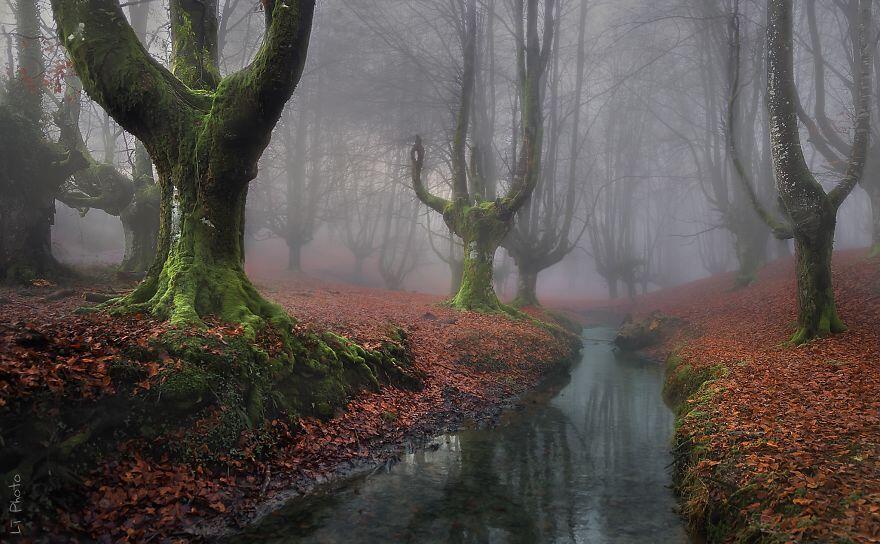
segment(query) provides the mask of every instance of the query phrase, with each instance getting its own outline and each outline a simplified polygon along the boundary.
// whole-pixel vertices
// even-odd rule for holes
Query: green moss
[[[677,355],[671,354],[667,357],[666,366],[666,380],[664,384],[663,395],[667,403],[673,407],[679,417],[683,417],[698,404],[687,401],[691,400],[697,400],[701,389],[706,384],[727,375],[728,371],[724,365],[696,368],[692,365]]]

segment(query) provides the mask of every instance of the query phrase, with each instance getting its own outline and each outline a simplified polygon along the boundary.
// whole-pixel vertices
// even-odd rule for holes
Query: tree
[[[872,0],[859,0],[859,23],[854,51],[858,60],[854,71],[855,99],[855,125],[850,157],[842,179],[831,191],[826,192],[809,169],[800,142],[797,109],[797,91],[794,77],[793,0],[768,0],[768,103],[772,156],[777,188],[788,217],[796,246],[798,321],[798,329],[790,342],[800,344],[815,338],[845,331],[846,327],[837,313],[832,282],[831,263],[837,211],[863,175],[870,132],[870,109],[872,57],[870,39]]]
[[[143,142],[155,164],[159,176],[162,220],[159,236],[157,258],[138,288],[115,305],[128,310],[145,310],[165,318],[175,325],[198,323],[209,313],[228,321],[242,323],[249,332],[268,321],[280,325],[289,325],[289,317],[277,306],[266,301],[251,284],[243,270],[243,222],[248,183],[255,177],[259,158],[284,107],[299,82],[306,56],[315,1],[291,0],[266,1],[266,38],[250,66],[221,79],[218,68],[216,4],[212,1],[172,0],[171,5],[172,59],[170,71],[151,58],[125,18],[117,2],[110,0],[89,0],[82,2],[52,1],[60,39],[67,50],[88,94],[123,127]]]
[[[537,281],[540,272],[558,263],[574,249],[583,231],[572,238],[572,227],[574,215],[579,198],[578,161],[583,140],[580,130],[581,113],[586,61],[585,36],[588,2],[583,0],[579,10],[575,84],[571,134],[569,146],[568,169],[565,185],[561,184],[557,176],[558,149],[561,132],[561,123],[558,104],[559,86],[559,31],[555,34],[557,42],[554,52],[553,74],[550,101],[550,128],[546,167],[539,174],[539,180],[534,192],[525,205],[518,212],[513,228],[503,244],[516,263],[518,271],[518,288],[514,306],[538,306]]]
[[[159,192],[152,175],[152,162],[140,151],[140,146],[136,147],[134,171],[131,177],[119,171],[112,163],[113,147],[116,135],[111,133],[106,139],[105,161],[97,161],[86,146],[79,128],[81,104],[81,82],[75,76],[67,77],[67,90],[56,114],[56,122],[61,132],[60,142],[72,153],[78,153],[85,159],[87,166],[75,172],[57,195],[58,200],[71,207],[79,209],[83,216],[91,207],[121,218],[125,241],[125,252],[120,268],[124,272],[142,273],[146,271],[155,259],[159,222]],[[108,123],[104,132],[110,132]]]
[[[853,153],[851,145],[842,138],[835,126],[828,117],[826,110],[826,86],[825,79],[827,62],[820,36],[815,3],[809,1],[805,6],[810,38],[810,47],[813,59],[814,98],[812,119],[802,105],[798,102],[798,116],[808,129],[811,142],[814,148],[826,161],[832,170],[844,176],[847,163],[846,157]],[[868,195],[872,210],[871,234],[872,238],[869,255],[873,257],[880,256],[880,142],[875,129],[873,141],[869,143],[866,160],[866,172],[860,178],[860,184]],[[844,45],[850,52],[857,41],[861,14],[858,0],[849,0],[839,3],[850,32],[844,33],[850,43]],[[856,64],[860,61],[857,56],[847,54],[846,58],[854,73],[858,70]],[[845,83],[855,104],[859,90],[846,79]],[[841,78],[841,73],[834,71]]]
[[[643,181],[631,156],[642,146],[646,123],[646,111],[636,106],[636,97],[630,93],[621,93],[613,98],[606,114],[603,140],[605,147],[602,157],[603,184],[594,190],[595,207],[590,215],[587,231],[590,242],[590,252],[595,262],[597,272],[605,279],[611,299],[619,297],[619,284],[623,283],[630,297],[635,297],[639,268],[645,265],[637,253],[637,236],[636,195]]]
[[[464,256],[462,279],[459,291],[450,302],[453,307],[468,310],[495,311],[503,308],[493,287],[493,266],[495,253],[512,226],[514,215],[526,202],[537,184],[540,170],[543,137],[542,88],[553,42],[555,0],[546,0],[543,14],[539,13],[538,0],[518,0],[512,3],[517,46],[517,79],[521,108],[520,147],[522,151],[518,159],[515,176],[506,195],[486,201],[486,173],[481,171],[479,161],[474,159],[480,151],[474,152],[468,168],[466,152],[477,69],[477,12],[475,0],[468,0],[465,10],[461,46],[464,61],[452,152],[453,188],[451,200],[429,193],[422,177],[426,151],[418,135],[410,153],[413,187],[420,200],[443,217],[448,228],[463,240]],[[543,42],[538,29],[540,15],[544,19]]]
[[[422,254],[420,250],[422,241],[419,236],[418,215],[419,202],[411,197],[407,198],[399,190],[399,181],[395,180],[383,196],[382,212],[384,221],[381,247],[379,251],[378,268],[386,288],[390,290],[401,290],[406,279],[421,263]]]
[[[18,67],[9,84],[7,103],[0,106],[0,127],[3,155],[0,159],[0,209],[4,210],[0,218],[0,278],[13,282],[28,281],[36,278],[57,276],[64,272],[51,252],[51,227],[55,212],[55,197],[61,186],[71,173],[85,165],[83,157],[77,153],[67,153],[62,147],[48,141],[42,131],[42,99],[45,68],[42,53],[38,6],[33,0],[19,0],[15,6],[18,42]]]

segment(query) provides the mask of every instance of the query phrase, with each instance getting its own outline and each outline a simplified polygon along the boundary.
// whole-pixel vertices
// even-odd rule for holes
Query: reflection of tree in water
[[[584,361],[573,373],[526,402],[523,410],[510,414],[509,422],[493,430],[467,431],[445,437],[445,448],[417,452],[390,472],[352,481],[327,497],[307,499],[266,524],[243,542],[347,543],[352,542],[450,543],[463,544],[569,542],[646,542],[646,534],[658,542],[686,542],[677,517],[671,512],[675,500],[665,487],[670,416],[660,399],[660,366],[631,359],[616,360],[606,346],[586,352]]]
[[[451,466],[439,497],[424,504],[409,522],[407,536],[434,533],[439,541],[461,544],[472,544],[493,542],[532,543],[550,540],[571,525],[571,459],[566,432],[565,416],[555,408],[548,407],[516,424],[494,432],[476,431],[459,433],[455,444],[459,451],[457,462]]]

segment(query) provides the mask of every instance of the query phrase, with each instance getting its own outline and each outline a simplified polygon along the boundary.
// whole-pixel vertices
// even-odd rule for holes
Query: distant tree
[[[610,298],[617,298],[621,295],[619,290],[621,282],[631,297],[635,296],[640,270],[644,264],[637,245],[637,193],[643,180],[638,174],[638,166],[631,160],[634,153],[641,148],[645,131],[646,111],[638,106],[635,96],[630,93],[621,93],[612,100],[605,115],[603,139],[605,148],[601,155],[600,167],[602,184],[594,189],[593,199],[597,204],[590,215],[587,229],[590,252],[595,262],[597,272],[606,281]]]
[[[464,244],[463,274],[460,289],[450,303],[458,309],[491,311],[503,308],[493,287],[493,266],[495,253],[512,226],[514,215],[526,202],[537,184],[540,168],[543,140],[542,88],[554,39],[554,0],[545,0],[543,14],[539,12],[538,0],[519,0],[512,2],[517,49],[517,79],[521,108],[520,136],[521,150],[512,184],[506,196],[486,201],[486,173],[480,170],[480,161],[473,159],[480,151],[473,153],[469,169],[466,154],[477,69],[477,10],[475,0],[469,0],[465,7],[461,46],[464,62],[452,153],[453,179],[453,192],[451,200],[430,194],[422,178],[426,151],[419,136],[411,150],[412,182],[417,196],[430,208],[441,214],[450,230],[462,239]],[[539,21],[542,17],[544,22],[543,37],[539,31]]]
[[[435,231],[432,221],[432,217],[429,212],[426,221],[426,225],[427,235],[430,247],[436,256],[450,268],[450,296],[456,295],[460,288],[463,269],[463,247],[459,239],[448,230],[444,225],[441,232]]]
[[[46,72],[42,51],[39,8],[35,0],[20,0],[15,3],[15,9],[18,64],[8,85],[4,104],[0,105],[0,149],[4,150],[0,158],[0,278],[14,282],[28,281],[37,278],[59,276],[65,272],[51,253],[51,227],[55,212],[55,198],[66,179],[75,171],[85,166],[84,158],[77,152],[72,153],[46,139],[42,126],[43,110],[42,99]]]
[[[847,157],[852,156],[852,144],[842,138],[836,125],[829,119],[826,109],[826,65],[829,61],[825,55],[819,31],[815,2],[806,2],[805,7],[810,39],[810,52],[813,58],[813,70],[814,92],[812,117],[800,103],[798,103],[798,115],[809,131],[809,138],[815,150],[819,152],[833,171],[841,175],[846,175]],[[868,195],[872,210],[871,232],[872,240],[869,255],[875,257],[880,255],[880,132],[874,128],[867,152],[865,172],[860,179],[860,185]],[[847,32],[843,33],[843,46],[845,51],[850,52],[857,41],[861,14],[859,0],[847,0],[836,4],[840,9],[847,24]],[[838,70],[831,70],[844,84],[849,90],[853,102],[855,104],[859,90]],[[859,70],[858,63],[860,59],[856,56],[847,53],[846,58],[851,73],[855,73]],[[876,79],[880,74],[875,69],[872,86],[877,86]]]
[[[76,76],[68,76],[65,95],[56,114],[56,122],[61,132],[61,143],[72,153],[78,153],[84,157],[87,163],[86,167],[76,171],[58,193],[57,199],[85,215],[90,208],[98,209],[121,219],[125,242],[125,252],[120,268],[124,272],[144,273],[155,260],[160,219],[159,208],[159,190],[152,176],[152,164],[149,157],[136,148],[133,174],[128,176],[113,165],[113,154],[116,135],[110,131],[109,122],[105,125],[105,132],[110,132],[105,138],[105,157],[103,161],[96,160],[84,142],[79,125],[81,105],[81,83]]]
[[[367,259],[375,255],[381,246],[380,229],[383,223],[383,209],[382,205],[384,196],[379,185],[374,186],[365,182],[371,179],[372,166],[360,164],[356,159],[354,167],[348,165],[346,172],[341,174],[345,179],[340,185],[337,200],[337,207],[340,211],[337,215],[336,227],[341,233],[342,244],[350,251],[354,258],[353,278],[356,283],[365,283],[364,265]]]
[[[386,288],[390,290],[401,290],[406,279],[422,262],[423,255],[421,249],[423,242],[421,230],[418,223],[418,214],[419,202],[411,197],[407,198],[400,190],[399,180],[394,180],[383,199],[382,213],[383,219],[382,238],[378,262],[379,271]]]
[[[579,8],[577,49],[575,63],[575,86],[571,108],[571,131],[569,144],[568,169],[564,178],[558,174],[559,150],[562,128],[559,98],[559,84],[560,77],[558,40],[561,32],[554,34],[557,41],[553,56],[552,82],[549,103],[549,122],[547,155],[534,192],[523,207],[518,211],[514,225],[503,244],[516,263],[518,271],[518,288],[514,306],[538,306],[537,282],[540,272],[558,263],[574,249],[584,231],[573,232],[574,216],[582,195],[581,189],[586,185],[578,179],[579,157],[583,142],[581,115],[586,63],[586,27],[589,2],[583,0]],[[560,18],[558,11],[553,17]]]

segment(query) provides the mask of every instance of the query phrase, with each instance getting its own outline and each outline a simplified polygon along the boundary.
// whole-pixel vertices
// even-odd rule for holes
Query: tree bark
[[[458,292],[461,286],[463,273],[463,261],[461,261],[451,258],[449,263],[451,279],[450,280],[450,295],[455,296]]]
[[[464,257],[461,284],[457,293],[451,302],[452,306],[460,309],[480,311],[490,311],[500,308],[501,304],[494,290],[493,276],[494,264],[494,256],[500,244],[500,239],[492,237],[488,229],[481,229],[477,228],[474,236],[464,237]]]
[[[41,278],[53,277],[63,273],[65,269],[55,260],[51,250],[51,227],[55,212],[55,197],[61,185],[74,171],[85,166],[85,161],[78,153],[65,154],[61,147],[46,141],[39,127],[31,120],[16,112],[9,106],[0,106],[0,166],[0,266],[0,280],[19,283]]]
[[[286,240],[286,244],[288,248],[288,270],[295,272],[302,272],[301,259],[301,254],[303,245],[299,240],[288,237]]]
[[[174,43],[173,75],[148,55],[115,0],[89,0],[78,2],[52,1],[60,38],[72,60],[86,91],[110,113],[118,123],[144,143],[155,163],[159,178],[161,222],[157,256],[144,281],[132,294],[113,304],[121,310],[144,311],[169,320],[174,325],[201,324],[203,316],[214,315],[225,321],[243,324],[249,335],[266,322],[286,329],[292,321],[280,307],[265,300],[246,277],[243,267],[244,213],[248,184],[257,174],[257,164],[286,103],[297,86],[304,66],[315,2],[287,0],[267,3],[267,35],[250,66],[219,81],[216,66],[216,7],[213,2],[173,1],[172,32]],[[202,44],[206,51],[196,51],[191,44]]]
[[[537,281],[539,272],[537,267],[522,264],[518,264],[518,275],[517,294],[512,305],[516,307],[534,307],[540,305],[537,296]]]
[[[795,238],[796,260],[798,316],[799,328],[790,342],[800,344],[815,338],[819,338],[846,331],[846,327],[838,315],[833,291],[831,266],[835,225],[836,220],[834,214],[828,213],[823,216],[821,227],[812,235],[798,233]]]

